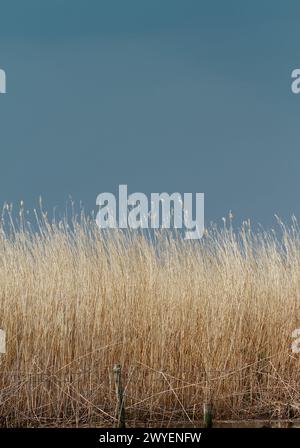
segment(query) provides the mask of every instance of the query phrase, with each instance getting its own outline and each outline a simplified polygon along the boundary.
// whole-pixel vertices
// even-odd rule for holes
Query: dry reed
[[[280,223],[281,234],[262,231],[252,234],[249,223],[245,223],[240,231],[233,231],[230,225],[223,229],[209,228],[201,241],[187,241],[165,230],[144,236],[140,233],[125,233],[118,230],[100,232],[91,219],[82,216],[70,224],[49,222],[44,214],[32,230],[27,226],[21,209],[21,219],[16,229],[10,221],[9,229],[2,228],[0,239],[0,327],[7,332],[7,353],[0,356],[0,421],[3,426],[74,426],[113,425],[116,403],[112,368],[115,363],[122,364],[126,398],[126,414],[131,423],[142,421],[150,425],[168,425],[181,420],[190,423],[201,419],[204,398],[212,401],[216,418],[236,419],[260,417],[300,417],[300,356],[291,352],[291,332],[300,325],[300,233],[295,219],[289,228]]]

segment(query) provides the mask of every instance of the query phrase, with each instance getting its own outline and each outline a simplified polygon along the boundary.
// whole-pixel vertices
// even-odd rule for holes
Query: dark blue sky
[[[299,143],[300,95],[291,94],[291,70],[300,67],[299,27],[300,3],[296,1],[269,1],[133,0],[88,0],[29,0],[25,1],[3,0],[0,5],[0,68],[6,69],[8,94],[0,96],[0,202],[25,200],[27,207],[35,205],[40,194],[50,210],[54,205],[63,209],[69,194],[77,201],[82,200],[88,209],[94,206],[97,194],[106,191],[116,192],[118,184],[127,183],[131,192],[204,192],[206,196],[206,220],[219,221],[231,208],[238,221],[248,218],[266,225],[273,223],[274,212],[287,219],[292,213],[300,216],[300,148]]]

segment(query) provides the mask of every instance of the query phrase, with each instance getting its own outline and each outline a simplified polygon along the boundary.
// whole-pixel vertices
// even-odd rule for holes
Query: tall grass
[[[9,228],[3,225],[0,238],[0,327],[7,332],[7,353],[0,356],[0,423],[7,426],[94,425],[113,425],[116,404],[112,370],[114,363],[122,364],[128,420],[157,425],[182,420],[191,422],[201,418],[203,399],[212,400],[216,418],[300,417],[300,356],[291,352],[291,332],[300,325],[300,233],[295,219],[289,228],[280,223],[281,233],[259,231],[253,235],[248,222],[237,232],[230,225],[221,229],[210,227],[201,241],[188,241],[166,231],[144,236],[140,232],[125,233],[120,231],[100,232],[92,220],[83,215],[68,226],[67,222],[49,222],[44,214],[31,229],[26,222],[21,209],[21,219],[16,228],[11,218]]]

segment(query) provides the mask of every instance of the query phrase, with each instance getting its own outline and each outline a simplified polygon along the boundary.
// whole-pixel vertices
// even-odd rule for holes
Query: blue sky
[[[300,159],[299,136],[300,96],[291,94],[291,70],[300,67],[300,51],[298,42],[300,2],[259,1],[247,2],[234,1],[122,0],[98,1],[69,0],[19,1],[1,1],[0,12],[0,68],[6,69],[8,94],[0,96],[0,202],[25,200],[26,207],[34,207],[40,194],[49,209],[55,206],[63,209],[70,194],[76,202],[81,200],[88,210],[94,207],[97,194],[105,191],[116,192],[119,184],[127,183],[131,192],[204,192],[206,196],[206,221],[218,221],[232,209],[237,222],[247,218],[267,226],[274,222],[274,212],[286,219],[293,213],[300,216]]]

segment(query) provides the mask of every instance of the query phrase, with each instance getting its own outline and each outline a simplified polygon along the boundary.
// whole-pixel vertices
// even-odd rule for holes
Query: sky
[[[17,204],[23,199],[27,208],[35,207],[41,195],[45,207],[64,209],[70,195],[77,204],[81,200],[87,210],[96,209],[96,196],[102,192],[117,193],[118,184],[127,184],[130,192],[205,192],[205,222],[218,222],[232,210],[237,224],[248,218],[265,226],[273,225],[275,213],[287,221],[293,213],[300,218],[300,137],[299,132],[300,96],[291,92],[291,71],[300,66],[299,27],[300,3],[296,1],[255,0],[251,2],[212,0],[126,0],[26,0],[2,0],[0,6],[0,68],[5,70],[7,78],[7,95],[0,95],[0,205],[7,201]]]

